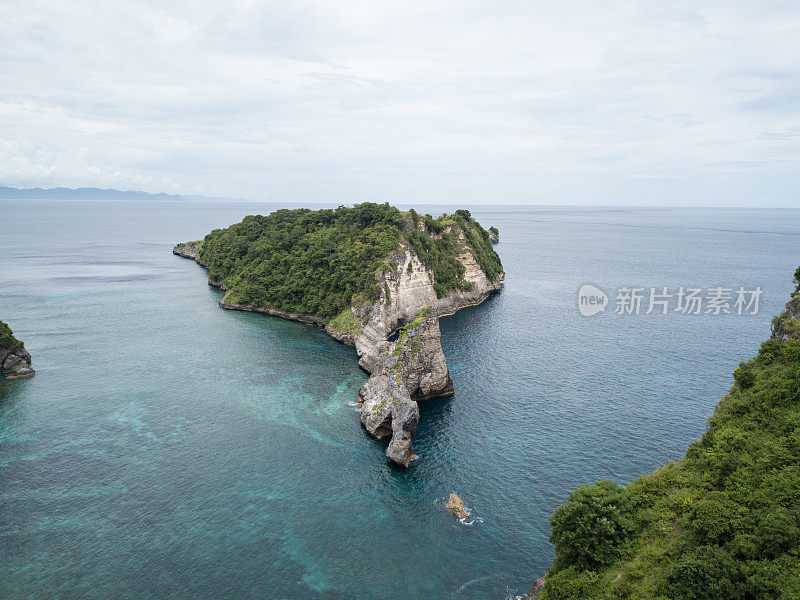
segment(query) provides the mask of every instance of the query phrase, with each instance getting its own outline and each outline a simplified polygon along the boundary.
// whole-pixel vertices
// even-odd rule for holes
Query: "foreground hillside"
[[[702,439],[689,447],[685,457],[623,487],[607,480],[579,488],[551,516],[552,539],[557,557],[542,585],[541,579],[533,589],[541,589],[538,600],[603,599],[737,600],[800,599],[800,338],[800,295],[796,291],[785,312],[773,322],[773,337],[762,345],[758,355],[734,371],[735,385],[719,404]]]

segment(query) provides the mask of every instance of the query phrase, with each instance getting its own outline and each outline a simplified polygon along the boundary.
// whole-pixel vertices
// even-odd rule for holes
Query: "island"
[[[0,320],[0,377],[7,379],[17,379],[32,377],[36,372],[31,368],[31,357],[24,347],[24,343],[14,337],[13,333],[9,326]]]
[[[334,209],[282,209],[265,216],[252,215],[227,228],[214,230],[201,240],[176,244],[172,253],[193,260],[208,269],[208,283],[226,291],[219,305],[226,309],[253,311],[319,326],[337,341],[354,346],[361,365],[371,376],[358,392],[362,426],[375,438],[390,438],[385,455],[403,468],[416,458],[412,444],[419,418],[418,401],[453,394],[454,388],[441,343],[439,318],[480,303],[502,287],[505,275],[499,257],[492,246],[492,236],[464,208],[438,217],[398,209],[387,204],[365,203]]]
[[[536,580],[527,597],[542,600],[605,600],[628,598],[643,600],[758,600],[800,598],[800,268],[795,272],[795,290],[783,313],[773,319],[771,335],[753,359],[741,363],[733,373],[734,385],[718,404],[703,438],[689,447],[684,457],[624,486],[605,480],[576,489],[551,516],[551,541],[555,547],[556,560],[546,575]]]

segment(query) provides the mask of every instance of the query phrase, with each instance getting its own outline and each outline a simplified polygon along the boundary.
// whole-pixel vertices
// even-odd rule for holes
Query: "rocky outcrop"
[[[413,450],[412,441],[419,419],[419,411],[417,403],[411,398],[405,385],[397,382],[397,377],[384,374],[375,374],[361,388],[358,395],[361,412],[361,421],[368,433],[379,440],[389,435],[391,438],[385,454],[394,462],[406,468],[416,456]]]
[[[385,454],[393,461],[405,467],[416,457],[411,440],[415,434],[419,418],[417,400],[452,394],[453,386],[442,347],[438,319],[433,313],[431,308],[427,307],[419,311],[414,320],[403,327],[394,342],[383,341],[370,356],[371,377],[359,390],[358,398],[361,409],[361,421],[368,433],[379,440],[389,434],[391,438]]]
[[[527,595],[522,596],[517,599],[519,600],[533,600],[540,595],[544,588],[546,576],[542,576],[535,580]]]
[[[197,240],[195,241],[180,243],[175,246],[172,251],[175,255],[193,260],[202,266],[208,269],[209,265],[199,256],[200,249],[204,240]],[[209,275],[208,280],[208,284],[224,290],[226,289],[224,282],[215,280]],[[238,305],[231,305],[230,308],[244,310],[252,310],[244,306],[238,309]]]
[[[22,379],[26,377],[30,377],[36,372],[31,367],[31,356],[25,348],[24,344],[14,337],[14,333],[8,325],[0,321],[0,377],[7,379]]]
[[[503,273],[495,283],[490,281],[469,250],[465,249],[459,258],[465,268],[464,279],[472,285],[470,290],[453,290],[439,299],[433,286],[433,275],[410,247],[403,245],[390,258],[397,267],[383,272],[380,283],[381,291],[380,299],[370,306],[353,306],[354,316],[362,323],[361,332],[353,339],[360,360],[359,364],[367,371],[372,372],[380,368],[382,344],[399,328],[414,319],[423,308],[430,308],[436,316],[450,315],[462,308],[479,304],[491,294],[502,287]]]
[[[492,244],[496,244],[499,243],[499,232],[498,228],[491,226],[487,232],[489,236],[489,239]]]
[[[413,399],[426,399],[453,393],[453,384],[441,344],[441,337],[438,318],[432,314],[431,309],[425,308],[420,311],[414,320],[401,329],[395,342],[388,345],[389,352],[383,362],[382,372],[395,375],[398,382],[403,384]]]
[[[0,348],[0,376],[9,379],[27,378],[32,376],[36,373],[31,367],[31,355],[25,350],[24,345],[14,349]]]
[[[207,267],[199,257],[199,250],[204,240],[198,240],[196,241],[186,242],[177,244],[173,249],[173,254],[194,260],[200,264]]]
[[[450,493],[449,498],[445,506],[456,516],[461,519],[465,519],[469,517],[469,513],[465,509],[464,504],[462,500],[458,495],[454,493]]]
[[[31,355],[25,350],[23,342],[14,337],[13,332],[9,326],[0,320],[0,378],[11,379],[25,378],[33,376],[36,372],[30,367],[31,361]]]

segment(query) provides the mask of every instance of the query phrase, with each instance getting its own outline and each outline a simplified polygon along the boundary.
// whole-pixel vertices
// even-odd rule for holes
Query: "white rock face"
[[[433,275],[410,247],[404,246],[390,257],[398,267],[394,270],[384,272],[380,298],[368,308],[353,307],[354,315],[363,324],[361,332],[353,338],[361,366],[373,375],[360,391],[361,420],[368,432],[376,438],[393,435],[385,454],[396,463],[406,467],[415,457],[411,443],[419,418],[419,412],[415,401],[454,393],[454,388],[442,347],[438,316],[452,314],[463,307],[478,304],[502,286],[502,275],[496,283],[490,282],[468,248],[458,257],[465,268],[464,278],[473,285],[469,291],[455,290],[438,299],[433,284]],[[397,343],[387,341],[398,328],[415,323],[414,327],[402,329]]]
[[[379,439],[391,434],[391,440],[385,454],[396,463],[406,467],[415,456],[411,440],[415,433],[420,413],[415,398],[429,398],[453,393],[453,385],[441,345],[438,319],[429,307],[421,310],[411,322],[401,329],[396,341],[383,343],[381,355],[382,363],[360,390],[358,396],[361,407],[361,421],[370,435]]]
[[[429,307],[437,316],[450,315],[462,308],[480,303],[493,292],[501,289],[503,276],[495,283],[490,282],[468,249],[459,256],[465,267],[465,279],[474,285],[470,291],[453,290],[442,298],[437,298],[432,274],[411,249],[404,246],[392,258],[398,266],[397,271],[385,273],[380,297],[369,309],[355,309],[356,316],[364,324],[361,333],[353,338],[362,368],[371,373],[380,367],[386,340],[402,325],[409,322],[423,309]]]

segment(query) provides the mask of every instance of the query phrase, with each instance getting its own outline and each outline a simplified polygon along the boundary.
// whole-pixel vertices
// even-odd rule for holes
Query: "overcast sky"
[[[652,1],[392,2],[339,0],[328,2],[50,2],[0,1],[0,186],[84,186],[229,196],[274,201],[578,204],[733,205],[800,206],[800,7],[796,0]]]

